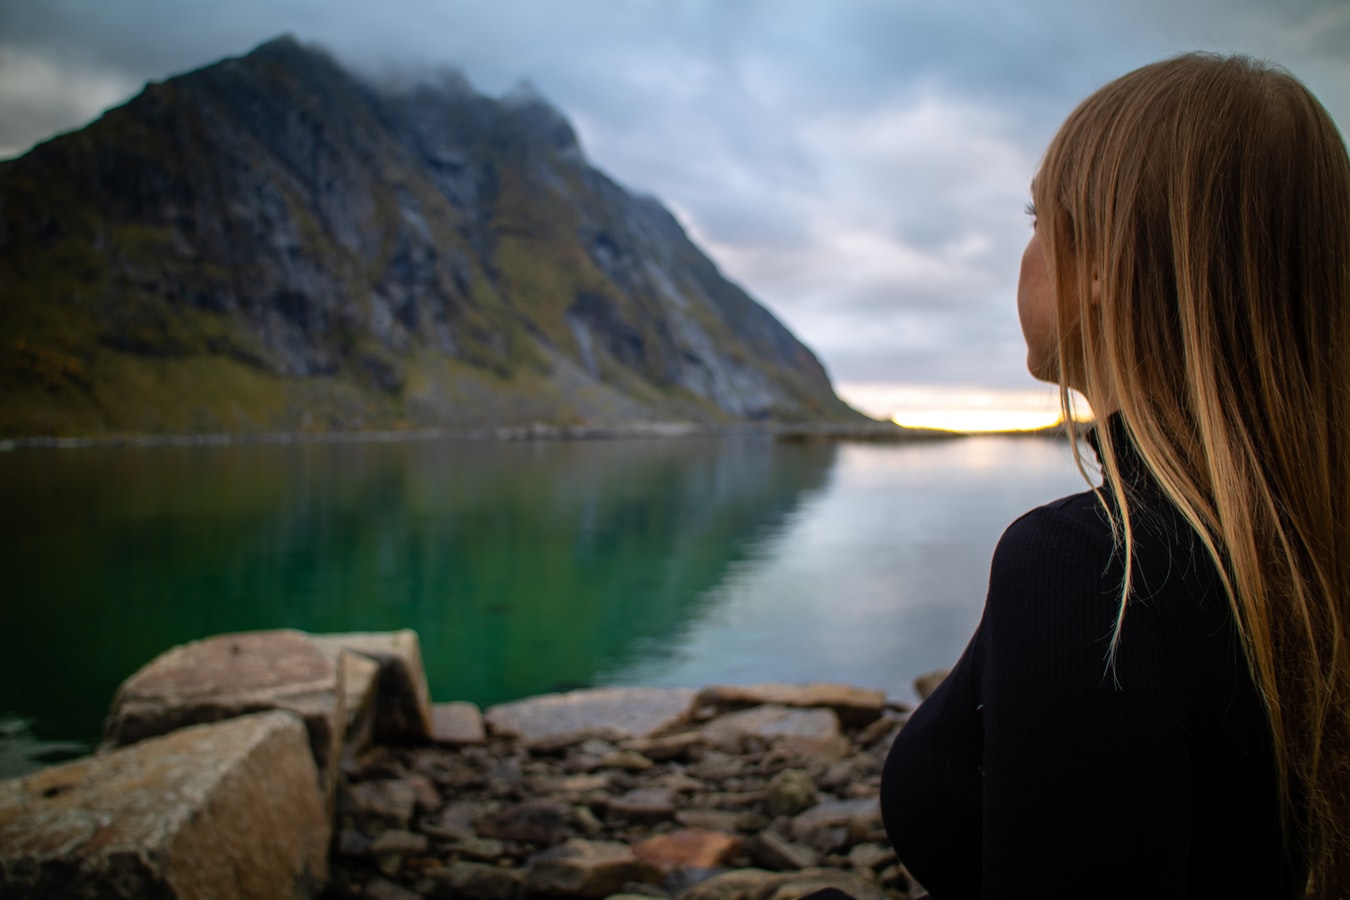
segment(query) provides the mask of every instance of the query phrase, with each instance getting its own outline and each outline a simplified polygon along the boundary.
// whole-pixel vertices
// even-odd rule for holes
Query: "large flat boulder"
[[[0,896],[167,898],[296,898],[317,896],[326,880],[330,829],[305,726],[294,714],[275,711],[182,729],[119,749],[0,783]]]
[[[333,656],[343,650],[363,656],[379,664],[371,739],[378,744],[412,744],[429,742],[434,732],[430,695],[416,632],[408,629],[398,631],[315,635],[311,638],[323,652]]]
[[[327,792],[331,789],[333,766],[340,754],[345,708],[336,664],[305,634],[292,629],[220,635],[181,645],[161,654],[125,681],[116,694],[105,727],[106,742],[112,746],[123,746],[189,726],[275,709],[292,712],[304,721],[315,762]]]
[[[817,682],[804,684],[770,683],[743,686],[735,685],[721,685],[705,688],[699,695],[699,706],[709,705],[722,709],[731,709],[763,705],[774,705],[801,708],[828,708],[833,710],[845,726],[862,727],[879,718],[886,704],[886,696],[883,691],[863,688],[844,684]]]
[[[828,741],[840,737],[840,721],[832,709],[803,709],[774,705],[766,705],[724,714],[704,724],[700,733],[708,744],[730,752],[740,752],[746,739],[754,739],[766,743],[790,740],[800,743],[806,741]]]
[[[484,715],[491,733],[519,738],[528,744],[547,744],[574,736],[589,735],[615,740],[649,737],[686,722],[693,712],[696,693],[693,689],[673,688],[600,688],[545,695],[490,707]]]

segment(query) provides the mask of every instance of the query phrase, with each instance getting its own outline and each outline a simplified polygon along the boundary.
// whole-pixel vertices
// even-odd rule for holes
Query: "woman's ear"
[[[1101,279],[1094,270],[1091,277],[1089,302],[1094,305],[1099,305],[1101,298]]]

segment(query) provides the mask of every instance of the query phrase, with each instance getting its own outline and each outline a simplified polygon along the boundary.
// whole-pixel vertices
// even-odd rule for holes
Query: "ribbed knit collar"
[[[1154,481],[1148,469],[1130,436],[1121,413],[1112,413],[1104,422],[1099,422],[1087,431],[1086,438],[1096,455],[1104,476],[1106,471],[1101,443],[1099,437],[1099,429],[1105,427],[1109,432],[1119,471],[1126,486],[1139,487]]]

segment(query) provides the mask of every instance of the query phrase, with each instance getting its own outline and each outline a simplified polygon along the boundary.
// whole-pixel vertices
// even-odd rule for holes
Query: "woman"
[[[1073,388],[1086,398],[1098,423],[1092,435],[1104,486],[1031,511],[1008,528],[995,553],[983,621],[951,675],[915,712],[890,751],[882,783],[882,812],[897,854],[934,897],[1350,897],[1350,162],[1334,124],[1308,90],[1285,72],[1247,59],[1191,54],[1139,69],[1102,88],[1073,112],[1052,142],[1032,186],[1034,230],[1023,259],[1017,300],[1033,376],[1058,383],[1067,416]]]

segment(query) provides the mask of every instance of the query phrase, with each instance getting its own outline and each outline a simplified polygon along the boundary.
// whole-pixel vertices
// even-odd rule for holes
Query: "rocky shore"
[[[431,703],[415,632],[321,635],[277,631],[223,635],[170,649],[130,677],[117,692],[99,754],[0,783],[0,896],[174,897],[479,898],[486,900],[663,897],[673,900],[786,900],[832,885],[862,900],[910,897],[922,893],[887,845],[877,803],[882,762],[909,709],[878,691],[836,684],[591,689],[541,696],[480,710],[470,702]],[[924,697],[932,683],[921,678],[915,688]]]
[[[885,842],[877,799],[882,761],[907,710],[886,703],[879,693],[841,686],[770,686],[751,688],[714,687],[698,692],[587,691],[489,709],[482,740],[457,747],[378,747],[349,766],[338,791],[334,847],[326,896],[336,898],[478,897],[487,900],[521,900],[534,897],[666,897],[701,900],[797,897],[823,886],[838,886],[861,898],[907,898],[914,885]],[[603,710],[629,705],[671,711],[622,734]],[[461,711],[466,733],[473,733],[474,710]]]

